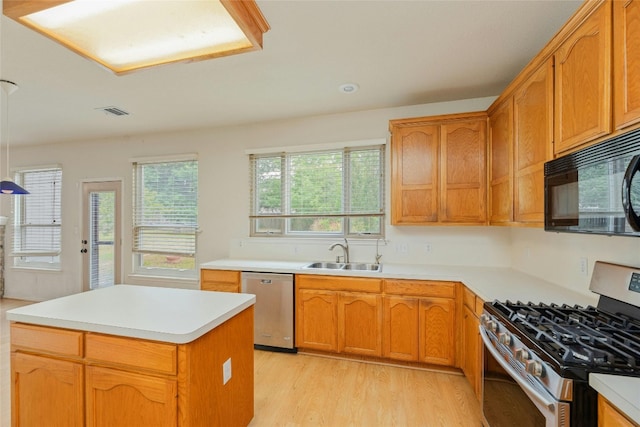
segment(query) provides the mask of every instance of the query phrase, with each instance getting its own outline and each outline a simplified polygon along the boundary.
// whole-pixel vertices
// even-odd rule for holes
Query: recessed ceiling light
[[[354,83],[346,83],[339,86],[339,91],[346,94],[349,94],[357,92],[359,88],[359,85]]]

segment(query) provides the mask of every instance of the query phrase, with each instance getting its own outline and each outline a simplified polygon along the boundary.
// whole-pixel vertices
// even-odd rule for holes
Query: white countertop
[[[303,268],[311,262],[295,262],[260,260],[223,259],[201,264],[200,267],[204,269],[281,273],[333,275],[405,279],[460,281],[477,295],[485,301],[501,300],[564,303],[572,305],[578,304],[584,306],[597,304],[598,297],[595,293],[585,294],[561,287],[530,275],[507,268],[394,264],[382,264],[382,272],[344,270],[311,269]]]
[[[190,342],[203,335],[255,303],[255,295],[129,285],[117,285],[109,287],[76,294],[26,306],[7,311],[7,319],[11,321],[101,333],[181,344]]]
[[[592,387],[635,422],[640,424],[640,378],[601,374],[589,374],[589,384]]]

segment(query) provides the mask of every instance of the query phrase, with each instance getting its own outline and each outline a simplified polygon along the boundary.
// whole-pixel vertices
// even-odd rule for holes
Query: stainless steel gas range
[[[597,427],[597,393],[588,384],[588,373],[601,373],[640,377],[640,269],[597,261],[591,279],[590,290],[600,295],[597,307],[572,306],[540,303],[504,302],[497,301],[485,303],[480,329],[484,344],[483,397],[483,411],[486,425],[493,427],[524,426],[558,427],[562,426],[581,427]]]

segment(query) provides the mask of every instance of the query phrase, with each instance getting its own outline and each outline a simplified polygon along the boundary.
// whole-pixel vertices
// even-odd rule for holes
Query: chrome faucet
[[[381,239],[384,243],[386,246],[386,240],[384,239],[378,238],[376,241],[376,248],[375,263],[376,265],[380,264],[380,259],[382,258],[382,254],[379,251],[379,243]]]
[[[344,257],[344,261],[349,264],[349,247],[347,239],[345,238],[344,240],[345,244],[337,243],[332,244],[328,249],[332,251],[336,246],[340,246],[343,250]],[[339,262],[339,256],[337,256],[335,261]]]

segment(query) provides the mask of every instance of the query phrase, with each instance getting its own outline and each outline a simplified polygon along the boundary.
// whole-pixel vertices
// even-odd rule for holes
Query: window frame
[[[195,175],[195,201],[196,223],[192,226],[182,226],[173,228],[193,229],[193,253],[187,255],[182,252],[161,252],[166,256],[178,256],[182,257],[191,255],[194,262],[194,267],[189,269],[173,268],[150,267],[142,265],[144,255],[152,252],[138,250],[136,241],[137,229],[153,227],[147,224],[139,224],[137,217],[141,201],[145,198],[139,187],[142,183],[140,176],[143,167],[147,165],[155,165],[163,163],[175,163],[194,162],[197,170],[199,167],[198,156],[194,154],[130,159],[132,166],[132,220],[131,237],[132,271],[134,275],[149,277],[191,279],[197,279],[199,272],[197,254],[199,229],[198,218],[199,194],[199,169]]]
[[[249,214],[250,228],[250,237],[299,238],[362,238],[377,239],[385,237],[386,206],[386,140],[369,140],[340,144],[329,144],[321,146],[305,146],[247,152],[250,156],[249,161],[250,185],[250,210]],[[344,197],[344,203],[341,214],[290,214],[291,206],[290,188],[291,184],[287,170],[291,156],[303,154],[318,154],[335,152],[342,151],[342,189]],[[351,174],[351,169],[349,165],[350,153],[365,150],[379,150],[379,166],[380,175],[378,183],[379,211],[375,213],[360,213],[351,211],[352,201],[350,194],[350,185],[353,180]],[[280,188],[283,213],[270,215],[261,215],[256,212],[258,201],[258,189],[256,167],[256,160],[262,158],[280,158],[281,176]],[[291,230],[291,218],[319,218],[340,217],[342,224],[342,231],[333,233],[327,232],[299,231]],[[364,217],[379,217],[379,233],[363,232],[350,232],[352,219]],[[283,219],[282,232],[257,232],[257,221],[268,218]]]
[[[29,195],[14,195],[12,201],[13,208],[11,226],[12,231],[11,238],[11,250],[9,254],[13,259],[13,268],[58,271],[62,271],[62,244],[63,234],[62,211],[62,199],[63,169],[59,164],[34,167],[24,167],[14,170],[14,181],[29,191]],[[25,244],[21,243],[21,248],[16,250],[17,242],[25,242],[26,237],[17,238],[18,234],[23,236],[29,227],[25,219],[28,214],[27,209],[27,202],[37,196],[33,189],[27,188],[25,174],[35,174],[44,172],[51,172],[56,175],[50,182],[55,188],[55,197],[51,200],[53,204],[48,212],[53,218],[53,222],[49,224],[39,224],[35,226],[57,229],[58,248],[52,245],[48,251],[22,250]],[[39,261],[29,259],[51,257],[51,261],[37,260]],[[29,240],[26,240],[26,245],[29,245]]]

